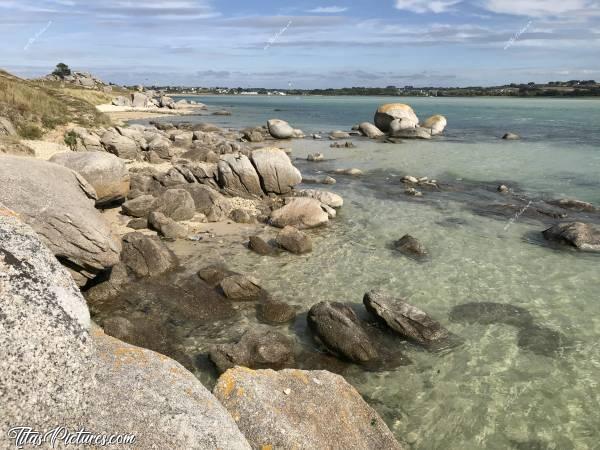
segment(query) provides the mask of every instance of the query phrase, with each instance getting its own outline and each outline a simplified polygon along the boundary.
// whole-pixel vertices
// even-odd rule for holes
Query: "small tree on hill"
[[[71,71],[67,64],[62,63],[60,63],[56,65],[56,69],[51,73],[61,78],[63,78],[71,74]]]

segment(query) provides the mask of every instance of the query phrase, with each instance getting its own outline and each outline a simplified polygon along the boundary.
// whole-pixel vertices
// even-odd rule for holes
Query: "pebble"
[[[283,391],[285,395],[290,395],[291,393],[291,389],[288,388]]]
[[[406,442],[411,445],[417,442],[418,440],[418,434],[414,432],[411,432],[406,435]]]

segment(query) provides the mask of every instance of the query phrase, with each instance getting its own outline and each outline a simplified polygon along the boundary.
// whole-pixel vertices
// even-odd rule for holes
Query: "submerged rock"
[[[385,293],[379,290],[366,293],[363,299],[363,302],[367,310],[385,323],[390,328],[402,336],[424,345],[432,345],[448,338],[450,333],[438,322],[434,320],[421,310],[407,303],[402,299],[396,299]]]
[[[475,324],[476,323],[486,325],[500,323],[520,327],[526,327],[532,324],[533,319],[529,311],[521,307],[503,303],[482,302],[478,303],[469,303],[456,306],[451,310],[449,317],[451,321],[456,322]]]
[[[307,318],[308,323],[317,340],[331,353],[357,363],[366,363],[378,359],[379,355],[375,346],[365,331],[361,322],[354,311],[347,304],[322,302],[315,305],[309,310]]]
[[[421,259],[427,256],[428,252],[422,243],[412,236],[407,234],[398,240],[393,243],[393,248],[398,251],[409,257],[414,258]]]
[[[258,319],[269,324],[280,324],[293,321],[296,317],[296,308],[293,306],[286,303],[269,300],[258,305],[257,312]]]
[[[567,223],[559,223],[548,229],[543,231],[543,235],[546,240],[555,241],[575,247],[579,250],[593,252],[600,252],[600,230],[590,224],[578,222],[571,222]]]
[[[288,251],[295,254],[304,254],[312,252],[312,241],[309,236],[296,228],[292,226],[286,226],[277,234],[276,240],[279,246]]]
[[[507,140],[518,140],[522,138],[518,135],[519,134],[509,132],[503,135],[502,139]]]
[[[227,276],[220,282],[220,286],[227,298],[234,301],[255,301],[265,296],[265,292],[261,287],[258,280],[252,277],[249,277],[239,274]]]
[[[372,449],[401,450],[402,448],[381,418],[362,398],[358,392],[343,377],[324,371],[304,371],[288,369],[280,371],[264,370],[254,371],[246,368],[238,367],[223,373],[212,392],[236,420],[237,424],[253,448],[294,449],[342,449],[355,450]]]
[[[411,128],[397,128],[392,122],[390,135],[395,138],[408,139],[422,139],[427,140],[431,139],[432,135],[430,129],[421,127]]]
[[[293,344],[291,339],[276,331],[262,331],[248,330],[237,343],[231,344],[222,344],[212,347],[210,351],[210,358],[217,368],[221,373],[236,366],[242,366],[254,369],[262,369],[266,368],[279,369],[293,364],[294,360]]]
[[[527,327],[523,327],[518,334],[518,346],[523,349],[534,353],[538,355],[552,357],[556,357],[566,344],[566,337],[560,332],[547,328],[539,326],[531,326]]]
[[[556,200],[551,200],[546,202],[550,204],[559,207],[566,209],[577,211],[590,212],[595,212],[598,210],[593,204],[586,202],[574,199],[558,199]]]
[[[267,256],[273,256],[278,253],[276,248],[269,244],[269,243],[259,236],[251,236],[249,239],[248,247],[256,253],[260,255]]]

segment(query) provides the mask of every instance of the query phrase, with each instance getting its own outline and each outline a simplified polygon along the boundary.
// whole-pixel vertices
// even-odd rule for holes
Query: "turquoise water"
[[[256,276],[276,298],[299,306],[304,313],[317,301],[339,301],[359,304],[365,292],[379,286],[427,311],[463,340],[458,348],[435,354],[409,345],[404,351],[414,364],[383,372],[368,372],[356,367],[344,374],[382,416],[406,447],[423,450],[520,449],[592,450],[600,448],[600,256],[546,247],[538,235],[553,219],[533,220],[525,214],[514,221],[486,213],[485,204],[507,202],[492,189],[502,181],[530,198],[573,197],[600,204],[600,102],[582,100],[471,99],[414,98],[401,100],[411,104],[421,119],[435,113],[445,114],[450,125],[444,137],[431,141],[382,144],[358,138],[354,149],[330,149],[329,141],[299,140],[288,143],[303,173],[321,173],[338,168],[358,167],[366,172],[362,178],[338,178],[338,184],[327,188],[342,195],[346,203],[328,229],[312,232],[316,250],[306,257],[286,256],[265,259],[246,251],[232,252],[222,259],[233,269]],[[399,99],[370,98],[208,97],[199,99],[214,109],[230,108],[232,117],[192,117],[230,127],[255,126],[272,117],[283,118],[308,133],[350,128],[355,123],[371,119],[378,104]],[[536,325],[552,334],[539,337],[537,351],[519,342],[520,329],[500,323],[485,325],[450,321],[451,308],[471,302],[509,303],[530,311]],[[421,201],[404,196],[398,178],[407,174],[433,178],[453,186],[468,186],[455,192],[427,193]],[[209,333],[190,338],[189,352],[203,352],[213,342],[224,341],[249,327],[258,326],[252,310],[247,312],[240,322],[213,335]],[[430,258],[422,264],[395,254],[387,246],[408,232],[419,239],[430,250]],[[303,314],[292,326],[278,327],[302,345],[311,345]],[[307,153],[324,152],[327,162],[305,163]],[[498,138],[509,130],[523,135],[522,141],[503,141]],[[203,255],[190,256],[190,263],[201,264]]]

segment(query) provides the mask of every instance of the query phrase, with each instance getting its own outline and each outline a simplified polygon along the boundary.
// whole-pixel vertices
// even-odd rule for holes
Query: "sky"
[[[291,2],[268,0],[144,0],[0,0],[0,67],[23,77],[35,77],[50,73],[57,62],[64,62],[74,70],[91,72],[106,81],[121,84],[287,88],[333,88],[357,86],[469,86],[579,79],[600,79],[600,0],[333,0],[298,0]]]

